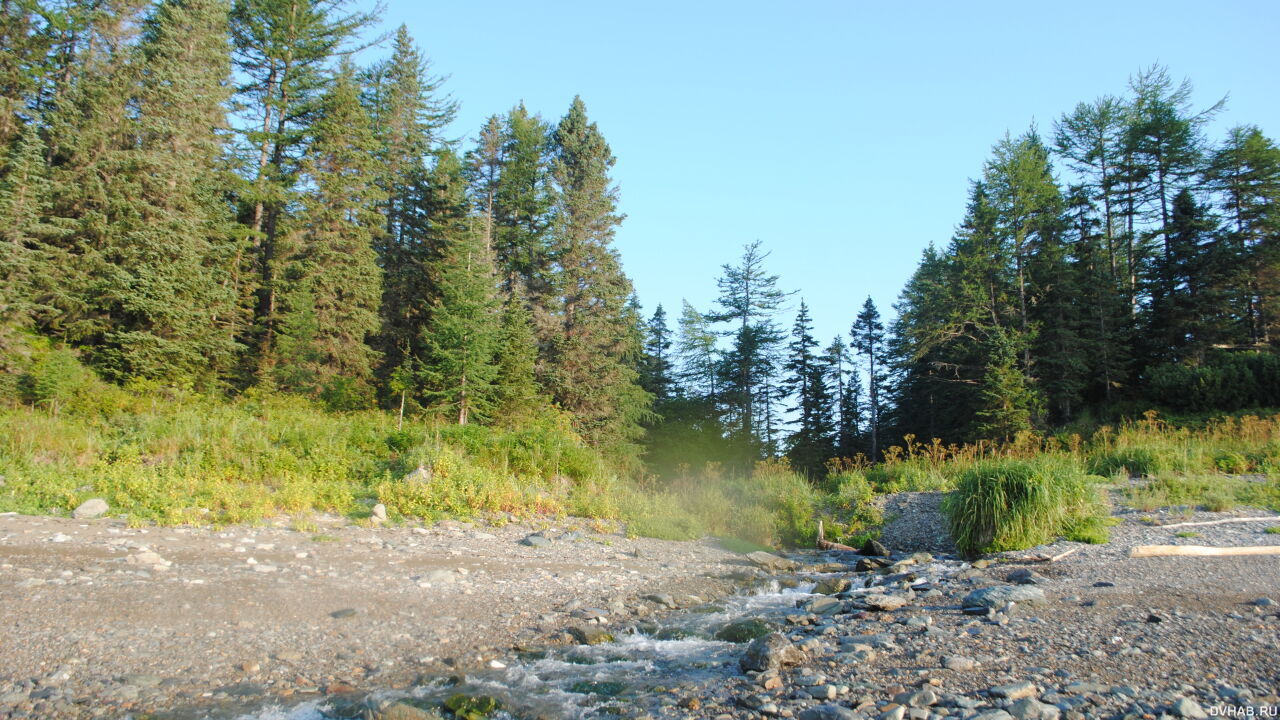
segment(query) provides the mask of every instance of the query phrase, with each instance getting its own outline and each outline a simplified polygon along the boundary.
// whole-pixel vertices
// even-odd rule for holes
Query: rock
[[[831,704],[823,704],[805,710],[799,713],[798,720],[858,720],[861,716],[847,708]]]
[[[597,627],[588,627],[574,626],[566,630],[574,639],[578,643],[584,645],[595,645],[614,641],[614,636],[604,630]]]
[[[1201,719],[1209,716],[1197,702],[1189,698],[1184,697],[1175,702],[1172,708],[1173,713],[1176,717]]]
[[[995,609],[1000,609],[1011,603],[1021,603],[1033,605],[1047,604],[1048,600],[1043,590],[1033,586],[1017,586],[1003,585],[974,590],[964,597],[962,604],[965,608],[974,607],[983,607]]]
[[[457,577],[453,571],[438,568],[429,571],[415,578],[416,581],[420,587],[429,586],[450,585],[457,581]]]
[[[763,620],[754,618],[747,618],[734,621],[726,625],[716,632],[714,637],[719,640],[735,643],[746,643],[768,634],[776,629],[773,624]]]
[[[1018,700],[1024,698],[1032,697],[1037,694],[1037,689],[1035,685],[1028,681],[1023,681],[994,687],[989,690],[990,696],[1012,700]]]
[[[939,703],[939,696],[932,690],[927,688],[920,690],[901,693],[894,697],[894,702],[899,703],[901,705],[913,708],[925,708]]]
[[[675,600],[670,594],[660,593],[644,595],[642,599],[672,609],[678,607]]]
[[[303,655],[300,651],[286,650],[285,651],[281,651],[275,654],[275,659],[285,662],[296,662],[302,660]]]
[[[800,563],[763,551],[756,551],[746,555],[747,560],[759,567],[767,571],[774,572],[788,572],[796,570],[800,567]]]
[[[821,596],[810,600],[805,603],[802,608],[807,612],[819,615],[825,615],[834,614],[840,611],[844,606],[843,602],[831,596]]]
[[[1017,720],[1057,720],[1061,713],[1060,709],[1055,706],[1042,703],[1031,697],[1025,697],[1018,700],[1008,707],[1007,711]]]
[[[1254,600],[1252,602],[1253,605],[1261,607],[1269,607],[1275,605],[1275,602],[1271,599],[1267,597],[1262,597]]]
[[[872,572],[886,567],[890,564],[887,559],[879,557],[863,557],[858,560],[855,566],[855,571],[860,572]]]
[[[995,564],[994,560],[987,558],[982,558],[973,561],[970,567],[980,570],[986,569]]]
[[[891,611],[899,609],[909,604],[910,600],[903,596],[890,594],[872,594],[862,597],[862,603],[868,609],[878,611]]]
[[[1048,579],[1031,569],[1022,568],[1013,571],[1008,575],[1007,580],[1012,583],[1022,585],[1030,585],[1041,584]]]
[[[890,556],[888,549],[881,543],[873,539],[868,539],[859,551],[859,553],[865,556],[876,557],[884,557],[886,558]]]
[[[969,720],[1012,720],[1012,716],[1007,712],[1003,710],[994,710],[992,711],[984,712],[974,716]]]
[[[877,716],[877,720],[903,720],[906,714],[906,708],[900,704],[889,708]]]
[[[943,657],[942,666],[946,669],[956,671],[965,672],[973,670],[977,668],[979,664],[976,660],[968,657],[956,655],[951,655]]]
[[[1093,583],[1092,587],[1099,588],[1104,588],[1115,587],[1115,583],[1106,581],[1100,581]]]
[[[847,578],[837,577],[828,577],[821,580],[817,583],[813,591],[814,593],[826,595],[835,595],[848,590],[851,586],[851,582]]]
[[[404,476],[403,482],[413,484],[428,484],[431,482],[433,475],[432,471],[421,464],[418,468]]]
[[[534,533],[527,536],[520,541],[520,544],[531,547],[543,547],[552,544],[552,540],[546,536],[540,533]]]
[[[396,701],[380,709],[367,713],[368,720],[437,720],[440,716],[436,713],[416,706],[406,701]]]
[[[337,619],[342,619],[352,617],[358,612],[353,608],[345,608],[343,609],[337,610],[330,613],[330,617]]]
[[[380,522],[386,522],[388,518],[385,504],[379,503],[373,506],[372,511],[372,518]]]
[[[86,501],[73,510],[72,517],[75,519],[92,519],[100,517],[106,513],[109,509],[107,502],[100,498],[94,498]]]
[[[747,648],[739,662],[742,671],[763,671],[775,670],[785,666],[800,664],[804,658],[803,653],[779,632],[773,632],[753,641]]]

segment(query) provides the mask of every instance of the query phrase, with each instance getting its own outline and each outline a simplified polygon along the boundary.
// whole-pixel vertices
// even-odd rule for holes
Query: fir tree
[[[500,423],[511,426],[546,413],[551,409],[551,400],[545,396],[536,379],[537,343],[527,302],[518,290],[508,295],[503,304],[496,342],[496,373],[494,379],[494,418]]]
[[[833,453],[835,457],[851,458],[856,455],[860,424],[860,399],[862,392],[860,379],[851,362],[847,345],[842,337],[837,335],[826,349],[822,358],[827,376],[828,386],[834,388],[832,415],[835,428]]]
[[[1019,366],[1018,355],[1025,341],[1016,332],[997,327],[989,336],[986,343],[987,357],[980,387],[982,404],[976,415],[979,420],[978,431],[982,437],[1009,440],[1019,432],[1031,429],[1031,420],[1036,404],[1036,397],[1027,384],[1026,377]]]
[[[503,370],[510,374],[501,378],[505,403],[520,403],[523,392],[512,383],[522,383],[523,358],[511,356],[512,349],[505,344],[513,338],[501,336],[507,332],[519,334],[518,317],[511,317],[506,328],[499,314],[493,262],[482,234],[467,223],[456,228],[434,272],[439,289],[439,298],[423,331],[426,348],[423,365],[424,393],[430,405],[452,412],[459,425],[490,418],[495,402],[495,379],[499,378],[500,363],[494,361],[500,349],[508,353]]]
[[[250,232],[253,250],[241,272],[243,302],[254,305],[255,332],[244,340],[253,342],[260,361],[259,373],[269,370],[275,359],[275,327],[279,318],[277,277],[282,265],[289,263],[286,251],[277,245],[287,229],[286,209],[296,201],[303,156],[313,132],[308,128],[322,101],[328,79],[324,69],[334,56],[345,50],[356,35],[375,20],[374,14],[345,10],[349,0],[234,0],[229,20],[235,70],[243,80],[237,91],[244,155],[250,159],[244,172],[251,184],[242,195],[242,220]],[[375,146],[367,148],[376,157]],[[373,176],[382,177],[380,168]]]
[[[377,353],[365,342],[378,329],[378,304],[381,294],[381,277],[372,243],[383,232],[384,219],[377,209],[385,199],[377,185],[376,157],[377,143],[369,117],[362,106],[353,68],[345,64],[322,100],[303,170],[314,188],[303,197],[297,224],[289,238],[291,251],[283,286],[285,325],[296,324],[289,315],[314,312],[316,328],[312,342],[318,358],[314,363],[281,354],[274,362],[282,366],[311,364],[309,369],[332,404],[344,407],[366,406],[371,396],[372,367]],[[309,298],[311,308],[299,298]]]

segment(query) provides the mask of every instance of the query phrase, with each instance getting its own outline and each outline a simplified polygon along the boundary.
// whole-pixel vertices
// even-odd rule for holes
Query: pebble
[[[1172,711],[1177,717],[1201,719],[1209,716],[1200,705],[1195,701],[1189,698],[1184,697],[1175,702],[1172,708]]]
[[[108,512],[109,507],[106,501],[100,498],[94,498],[81,503],[72,513],[73,519],[91,519],[98,518]]]
[[[1037,688],[1031,681],[1023,681],[994,687],[989,690],[989,694],[994,697],[1015,700],[1034,696],[1037,692]]]

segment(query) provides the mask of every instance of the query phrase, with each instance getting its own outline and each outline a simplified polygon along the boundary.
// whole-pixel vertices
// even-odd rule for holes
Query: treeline
[[[896,306],[897,316],[887,329],[870,299],[852,314],[850,335],[820,347],[802,300],[789,336],[775,321],[785,301],[758,245],[749,246],[739,265],[725,267],[717,307],[702,313],[686,304],[673,337],[662,309],[650,319],[646,379],[664,421],[654,429],[657,465],[672,469],[703,456],[727,463],[783,454],[811,476],[823,475],[828,459],[862,456],[873,460],[906,435],[954,443],[1010,439],[1023,431],[1052,429],[1084,419],[1157,406],[1180,410],[1228,410],[1274,404],[1280,367],[1273,352],[1280,327],[1280,149],[1255,126],[1234,127],[1219,142],[1210,142],[1205,129],[1224,104],[1195,107],[1189,82],[1173,83],[1164,67],[1153,67],[1133,76],[1127,95],[1084,102],[1055,122],[1048,138],[1036,128],[998,141],[970,191],[967,213],[945,248],[929,247]]]
[[[519,105],[486,121],[472,147],[462,148],[445,135],[457,107],[403,26],[391,37],[389,57],[362,68],[350,61],[378,20],[340,0],[13,0],[0,9],[0,233],[0,363],[7,374],[18,372],[34,341],[66,346],[108,380],[183,386],[206,392],[237,392],[251,387],[307,395],[337,410],[376,406],[437,414],[459,423],[565,418],[589,443],[634,457],[649,399],[636,383],[642,334],[631,287],[610,244],[619,222],[610,148],[579,99],[553,124]]]

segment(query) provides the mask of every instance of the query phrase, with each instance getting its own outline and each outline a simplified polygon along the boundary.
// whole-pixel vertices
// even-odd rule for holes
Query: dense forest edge
[[[457,104],[405,27],[371,44],[379,18],[336,1],[214,0],[5,2],[0,23],[0,367],[0,511],[63,512],[94,496],[138,522],[234,524],[287,515],[303,530],[314,512],[341,512],[364,522],[380,502],[393,520],[482,515],[494,521],[567,513],[670,539],[715,534],[764,545],[811,543],[820,518],[834,537],[860,541],[877,525],[876,492],[949,489],[954,535],[965,553],[1029,545],[1059,535],[1093,541],[1105,539],[1103,482],[1148,476],[1132,502],[1278,505],[1280,384],[1280,148],[1251,124],[1207,137],[1226,100],[1198,106],[1191,86],[1157,65],[1134,73],[1124,94],[1081,103],[1051,124],[1001,138],[978,173],[954,236],[927,249],[886,323],[872,299],[850,298],[849,336],[817,340],[806,301],[769,270],[766,244],[752,241],[722,267],[715,307],[643,310],[612,241],[622,221],[610,147],[580,97],[555,121],[517,103],[461,141],[449,139]],[[992,517],[990,507],[1035,495],[1014,524]],[[358,67],[354,55],[385,57]]]

